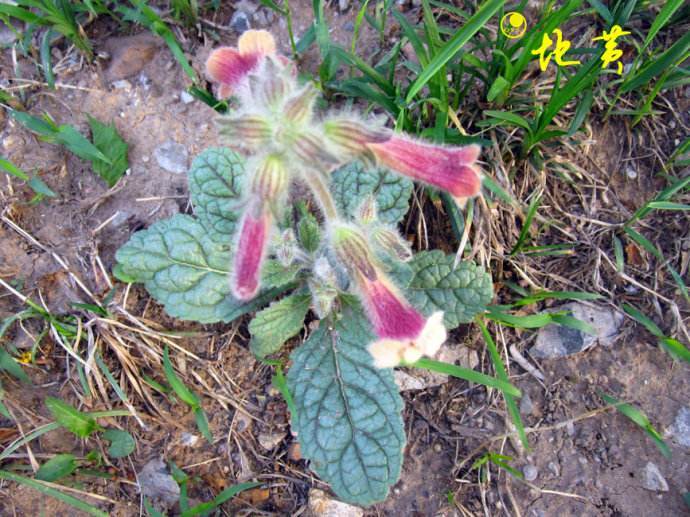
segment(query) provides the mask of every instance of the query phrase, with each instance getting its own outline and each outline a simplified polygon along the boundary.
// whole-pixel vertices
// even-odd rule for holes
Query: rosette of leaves
[[[256,312],[249,324],[252,352],[261,359],[280,351],[283,345],[302,331],[306,319],[318,314],[309,287],[317,260],[328,255],[322,248],[318,216],[308,214],[284,221],[280,232],[291,229],[295,239],[292,261],[278,260],[286,243],[279,240],[263,271],[263,290],[251,302],[243,303],[233,298],[229,284],[233,237],[241,211],[244,159],[229,148],[209,148],[195,158],[189,172],[189,187],[195,215],[178,214],[134,234],[116,253],[115,275],[123,281],[143,283],[148,291],[174,317],[206,323],[229,322],[245,314]],[[365,507],[385,499],[391,487],[399,478],[405,441],[401,412],[403,405],[390,369],[376,369],[367,348],[375,336],[356,298],[345,292],[346,284],[334,294],[333,308],[302,344],[292,352],[287,384],[292,400],[292,426],[300,441],[302,454],[316,473],[329,484],[340,499]],[[401,290],[424,316],[443,309],[448,330],[468,322],[490,302],[493,291],[490,276],[473,263],[464,262],[453,268],[454,257],[438,251],[417,253],[408,263],[398,262],[394,256],[380,257]],[[372,195],[376,200],[378,218],[387,224],[398,224],[407,212],[412,189],[411,181],[380,169],[366,170],[357,162],[331,173],[330,188],[340,211],[353,219],[362,202]]]

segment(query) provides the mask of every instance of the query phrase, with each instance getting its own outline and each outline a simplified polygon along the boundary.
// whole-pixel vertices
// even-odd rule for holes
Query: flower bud
[[[294,136],[292,140],[292,149],[299,159],[303,160],[308,164],[317,168],[328,168],[338,163],[338,159],[325,148],[323,140],[311,133],[303,132]]]
[[[217,123],[221,135],[228,137],[232,142],[232,146],[241,146],[252,150],[256,150],[264,146],[270,141],[271,133],[271,127],[269,121],[261,116],[253,115],[245,115],[237,117],[222,116],[217,118]]]
[[[283,76],[281,68],[275,60],[271,59],[266,59],[264,71],[262,76],[263,82],[260,88],[253,90],[259,94],[263,102],[269,106],[274,107],[278,106],[289,92],[289,86]]]
[[[340,119],[329,120],[324,123],[325,134],[330,140],[344,151],[352,155],[356,156],[367,152],[366,144],[374,142],[383,142],[390,138],[391,132],[385,128],[375,127],[368,127],[361,122],[349,119],[342,118]]]
[[[374,196],[370,194],[366,197],[357,210],[358,220],[364,225],[368,225],[375,222],[377,218],[377,211],[376,200]]]
[[[480,146],[472,145],[461,147],[444,147],[415,141],[408,138],[392,135],[389,139],[383,142],[376,142],[367,144],[367,148],[374,154],[377,163],[409,177],[414,180],[423,182],[448,192],[462,205],[467,198],[477,195],[480,191],[481,185],[481,174],[475,163],[480,151]]]
[[[260,286],[261,270],[268,246],[270,233],[272,225],[272,218],[271,213],[265,203],[256,197],[251,199],[242,218],[235,248],[235,253],[231,281],[232,294],[238,299],[244,301],[251,300],[258,293]]]
[[[283,113],[287,120],[299,125],[306,123],[311,119],[314,103],[318,93],[316,89],[312,85],[308,83],[298,92],[288,100],[284,108]]]
[[[413,256],[410,248],[410,244],[395,230],[389,227],[382,225],[374,225],[371,229],[371,239],[374,244],[390,255],[403,262],[411,260]]]
[[[377,277],[374,261],[365,237],[359,230],[349,225],[342,224],[334,227],[332,230],[332,244],[338,260],[349,270],[353,272],[356,276],[360,275],[373,281]]]
[[[284,163],[282,156],[275,154],[270,154],[264,158],[258,165],[254,174],[252,185],[252,192],[256,194],[264,201],[276,201],[287,189],[289,181],[289,173]]]

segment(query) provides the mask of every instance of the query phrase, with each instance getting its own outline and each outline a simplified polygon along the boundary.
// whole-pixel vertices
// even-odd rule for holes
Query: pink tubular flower
[[[414,363],[424,355],[434,356],[447,337],[443,322],[443,312],[436,312],[427,319],[409,304],[380,273],[375,281],[365,280],[358,282],[367,314],[379,339],[368,346],[376,366],[380,368],[393,367],[401,363]]]
[[[257,198],[253,198],[246,210],[242,219],[234,259],[233,273],[231,285],[233,294],[238,300],[247,301],[253,298],[258,292],[260,285],[261,268],[264,260],[272,226],[272,217],[271,212],[267,205]]]
[[[206,62],[206,72],[210,80],[220,84],[219,93],[220,98],[227,98],[246,76],[257,67],[266,56],[275,55],[276,51],[275,41],[269,32],[262,30],[248,30],[239,37],[237,49],[229,47],[222,47],[213,51]]]
[[[443,322],[443,312],[437,312],[426,318],[421,314],[408,302],[374,262],[365,238],[359,230],[347,225],[343,225],[332,229],[332,239],[336,253],[340,261],[350,272],[364,306],[366,315],[371,322],[378,339],[368,347],[376,366],[380,368],[393,367],[401,363],[411,363],[417,361],[423,355],[434,355],[446,339],[447,335]]]
[[[365,144],[366,148],[374,155],[378,163],[418,181],[428,184],[448,192],[460,203],[478,194],[481,186],[481,174],[475,163],[480,151],[480,146],[472,145],[461,147],[443,147],[435,145],[422,143],[393,134],[388,140],[381,142],[373,142]]]

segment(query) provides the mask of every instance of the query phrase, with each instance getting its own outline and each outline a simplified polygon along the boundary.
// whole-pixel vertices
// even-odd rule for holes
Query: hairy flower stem
[[[321,174],[315,171],[310,170],[305,172],[305,178],[320,206],[324,216],[327,222],[337,220],[338,216],[335,202],[326,183],[325,183]]]

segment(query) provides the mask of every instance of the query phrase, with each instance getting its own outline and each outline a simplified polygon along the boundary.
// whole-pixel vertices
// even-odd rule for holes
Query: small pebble
[[[531,415],[534,409],[534,405],[528,393],[524,392],[522,397],[520,400],[519,410],[521,414],[526,416]]]
[[[690,410],[688,407],[682,406],[675,417],[673,424],[669,430],[669,433],[674,440],[675,441],[682,446],[690,448]]]
[[[191,94],[184,90],[180,93],[180,99],[184,104],[188,104],[192,103],[195,99]]]
[[[241,34],[245,32],[250,29],[250,24],[249,19],[246,13],[242,11],[235,11],[232,17],[230,22],[230,26],[236,33]]]
[[[529,482],[536,480],[538,476],[538,469],[533,465],[528,464],[523,467],[523,474],[524,476],[526,481],[531,481]]]
[[[642,472],[642,483],[644,488],[651,491],[662,492],[668,492],[669,488],[668,484],[664,477],[661,473],[657,465],[651,462],[648,462]]]
[[[184,446],[192,447],[198,442],[199,438],[199,436],[191,433],[184,432],[181,437],[181,444]]]
[[[553,476],[558,476],[560,475],[560,471],[559,466],[554,462],[552,461],[548,463],[548,469],[555,475]]]
[[[154,156],[159,166],[165,170],[172,173],[181,174],[186,173],[188,165],[188,152],[184,145],[169,140],[157,147],[154,151]]]
[[[128,91],[132,89],[132,85],[129,81],[125,79],[121,79],[113,82],[112,85],[114,89],[122,89]]]

